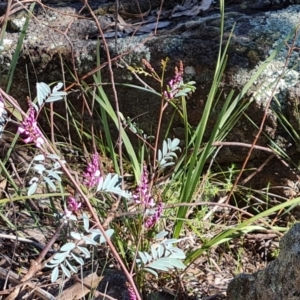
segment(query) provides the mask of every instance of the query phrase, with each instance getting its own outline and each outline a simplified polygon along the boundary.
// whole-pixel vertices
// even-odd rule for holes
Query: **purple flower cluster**
[[[29,104],[29,111],[28,115],[23,121],[21,126],[19,126],[18,131],[21,134],[25,136],[24,140],[24,143],[31,143],[31,142],[35,143],[36,147],[41,148],[41,147],[44,142],[40,129],[38,128],[35,116],[35,110],[32,104],[30,102]]]
[[[94,187],[96,187],[102,179],[99,163],[99,155],[96,151],[92,156],[92,162],[88,164],[88,166],[86,170],[83,175],[84,177],[84,184],[86,184],[89,188]]]
[[[81,205],[81,203],[76,201],[77,200],[73,197],[71,195],[68,199],[68,207],[69,208],[65,209],[64,214],[67,220],[68,219],[69,219],[73,213],[78,211],[80,209]]]
[[[129,283],[127,283],[127,287],[130,299],[131,300],[136,300],[137,298],[137,297],[132,287]]]
[[[145,208],[153,207],[155,205],[154,200],[151,194],[148,183],[150,182],[148,180],[149,174],[146,166],[144,166],[142,175],[141,176],[141,180],[136,189],[135,194],[134,192],[133,197],[134,201],[138,204],[142,204]]]
[[[149,186],[149,179],[148,181],[149,174],[146,166],[144,166],[142,175],[141,176],[141,180],[136,189],[135,193],[133,194],[133,198],[136,204],[140,204],[141,205],[146,209],[155,206],[155,203],[150,191]],[[154,214],[146,217],[145,220],[144,225],[146,228],[150,228],[154,226],[159,219],[162,213],[162,202],[160,201],[157,206]]]
[[[182,86],[183,80],[183,72],[184,74],[183,68],[183,64],[181,60],[180,63],[179,70],[176,66],[175,69],[175,77],[169,81],[169,83],[167,87],[167,91],[164,91],[163,94],[165,98],[169,101],[175,98],[180,89],[181,84]]]
[[[162,202],[160,201],[157,206],[156,210],[154,214],[146,218],[145,223],[144,221],[144,226],[147,228],[151,228],[156,224],[160,217],[162,213]]]
[[[80,202],[76,202],[78,201],[73,197],[70,196],[68,199],[68,209],[73,212],[74,212],[78,211],[81,206],[81,203]]]

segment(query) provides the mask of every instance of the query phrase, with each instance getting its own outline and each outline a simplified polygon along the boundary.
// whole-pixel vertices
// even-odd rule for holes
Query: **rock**
[[[235,277],[229,284],[227,291],[227,300],[300,300],[300,224],[295,224],[282,239],[280,243],[280,253],[277,259],[271,262],[265,269],[252,274],[241,274]]]
[[[112,297],[111,298],[100,296],[94,299],[97,300],[112,299],[110,298],[121,300],[130,300],[130,295],[128,291],[127,279],[125,275],[121,272],[116,271],[114,270],[110,270],[103,273],[104,278],[101,281],[97,289],[100,292],[110,297]]]
[[[298,0],[271,0],[272,5],[273,4],[286,5],[296,4],[300,4],[300,1]]]
[[[117,58],[119,54],[126,53],[123,58],[130,66],[142,67],[141,60],[145,58],[150,61],[154,68],[159,72],[161,59],[170,58],[165,78],[170,80],[174,73],[174,67],[182,60],[187,72],[185,80],[195,80],[197,88],[196,93],[187,102],[190,122],[192,126],[198,125],[212,81],[219,46],[220,24],[219,8],[215,6],[208,11],[187,17],[166,18],[171,24],[159,30],[156,35],[151,34],[129,37],[120,29],[118,34],[125,37],[117,39],[117,53],[114,39],[108,39],[108,45],[114,65],[115,82],[120,83],[140,84]],[[35,82],[40,81],[49,83],[66,79],[67,82],[74,82],[70,72],[77,72],[79,78],[94,69],[96,65],[96,50],[98,29],[95,23],[89,16],[87,8],[81,13],[85,18],[76,17],[83,4],[79,1],[65,1],[62,8],[61,2],[53,1],[48,5],[54,8],[39,7],[35,13],[36,17],[31,19],[23,44],[23,50],[18,62],[11,89],[11,93],[26,110],[26,98],[30,86],[31,95],[35,95]],[[300,8],[299,1],[236,0],[226,1],[225,16],[225,41],[235,23],[232,41],[228,50],[228,62],[222,85],[224,92],[228,93],[231,89],[241,90],[262,63],[270,54],[297,25],[300,18]],[[298,51],[293,52],[286,67],[285,62],[289,48],[284,47],[251,89],[243,101],[247,102],[255,92],[256,98],[247,111],[248,118],[240,119],[227,137],[227,141],[252,143],[264,114],[264,109],[272,91],[271,85],[285,70],[275,92],[278,102],[274,102],[273,109],[279,104],[288,118],[294,125],[295,113],[298,108],[289,97],[293,94],[290,90],[296,85],[299,79],[300,67],[298,63]],[[117,85],[120,109],[124,116],[133,118],[148,135],[155,133],[160,105],[160,97],[143,91]],[[288,149],[299,155],[297,145],[280,125],[275,110],[269,110],[263,132],[257,144],[267,147],[271,141],[283,149]],[[16,27],[23,22],[15,22],[14,18],[24,19],[24,13],[11,18],[11,25],[5,37],[3,46],[0,50],[0,63],[1,67],[0,86],[5,88],[8,77],[8,72],[20,33]],[[247,155],[248,148],[236,147],[223,147],[217,158],[219,163],[241,163]],[[75,87],[67,97],[78,112],[82,111],[81,93]],[[97,115],[92,119],[86,109],[79,117],[88,126],[92,124],[102,130],[101,123]],[[205,131],[207,140],[219,114],[222,104],[222,97],[209,119],[209,128]],[[98,14],[98,19],[103,28],[112,25],[113,13]],[[184,128],[181,119],[176,118],[171,134],[180,139]],[[254,168],[260,165],[269,154],[259,151],[254,151],[250,159],[258,162]],[[61,136],[68,136],[67,126],[58,124],[62,121],[58,117],[55,121],[61,132]],[[94,11],[102,11],[98,7],[109,1],[96,0],[90,2]],[[58,114],[65,115],[65,104],[55,103],[55,110]],[[165,131],[172,110],[168,110],[162,127]],[[108,70],[102,68],[103,81],[110,81]],[[159,84],[148,78],[142,79],[159,90]],[[72,70],[62,75],[61,61]],[[107,60],[102,44],[101,56],[103,64]],[[111,88],[104,86],[109,98],[113,99]],[[44,130],[49,133],[49,126],[42,120]],[[295,40],[295,47],[300,47],[299,35]],[[93,80],[91,76],[85,80],[89,83]],[[289,4],[295,4],[283,9],[278,9]],[[165,12],[171,7],[163,7]]]

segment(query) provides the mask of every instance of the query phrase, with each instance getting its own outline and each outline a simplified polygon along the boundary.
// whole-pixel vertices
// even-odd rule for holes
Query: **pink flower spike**
[[[180,89],[180,88],[183,83],[183,65],[181,61],[180,63],[179,70],[176,66],[175,69],[175,77],[169,81],[167,88],[167,91],[165,91],[164,90],[163,95],[166,99],[166,100],[170,101],[174,98],[175,98]]]
[[[72,212],[67,209],[65,209],[64,212],[64,216],[67,220],[68,219],[71,217],[72,213]]]
[[[44,142],[42,135],[39,128],[38,129],[37,123],[35,119],[35,111],[33,106],[30,102],[29,105],[29,112],[27,117],[22,121],[22,125],[18,128],[18,132],[22,135],[24,135],[24,140],[23,138],[24,143],[31,143],[31,142],[35,143],[36,147],[41,148],[41,147]]]
[[[23,133],[25,132],[25,129],[21,127],[18,127],[18,133],[22,134]]]
[[[127,287],[130,299],[131,300],[136,300],[137,298],[136,294],[135,294],[134,290],[130,284],[128,282],[127,286],[129,287]]]
[[[99,163],[99,154],[96,152],[95,152],[92,157],[92,162],[88,164],[86,171],[86,172],[83,173],[84,178],[83,182],[90,188],[95,187],[100,183],[103,178],[101,175]]]
[[[153,207],[155,205],[154,200],[152,196],[149,188],[148,179],[149,174],[146,166],[144,166],[142,175],[141,176],[141,180],[137,187],[135,192],[133,195],[133,200],[137,203],[135,204],[140,204],[144,205],[145,208]]]
[[[75,198],[70,196],[68,199],[68,209],[72,212],[77,212],[81,206],[82,205],[79,201],[78,203]]]
[[[40,137],[38,137],[36,141],[36,147],[41,148],[41,147],[44,142],[44,140]]]
[[[159,202],[155,213],[151,216],[147,218],[144,224],[144,225],[146,228],[150,228],[154,226],[158,221],[162,213],[162,202]]]

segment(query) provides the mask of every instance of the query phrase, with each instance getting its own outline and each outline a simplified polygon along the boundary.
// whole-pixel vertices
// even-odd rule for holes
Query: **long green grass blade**
[[[18,41],[15,51],[13,55],[10,67],[9,72],[8,80],[6,88],[6,92],[9,93],[13,78],[17,63],[21,52],[24,39],[25,38],[28,27],[31,13],[32,13],[35,6],[35,2],[31,3],[29,10],[30,14],[30,15],[27,15],[26,18],[25,22],[20,35]]]
[[[104,109],[115,125],[117,129],[121,131],[121,134],[123,141],[125,147],[128,155],[131,162],[134,174],[137,181],[137,183],[140,179],[141,171],[141,165],[136,155],[136,153],[130,140],[128,136],[123,127],[119,128],[118,118],[115,111],[114,110],[101,85],[96,76],[94,76],[94,80],[97,85],[98,94],[95,95],[95,98],[97,102],[98,102],[102,109]],[[109,129],[107,120],[104,120],[107,127],[105,129],[105,133],[108,134],[111,139],[111,135]]]
[[[204,148],[199,157],[198,153],[203,140],[204,134],[206,130],[211,111],[213,104],[218,88],[222,73],[225,67],[226,59],[225,55],[221,55],[221,52],[219,51],[218,59],[214,77],[213,81],[204,110],[203,114],[199,123],[191,139],[194,148],[189,164],[188,163],[187,175],[182,186],[179,202],[190,202],[191,200],[206,161],[207,161],[208,156],[212,153],[213,149],[211,146],[217,133],[216,126],[207,144]],[[174,229],[174,237],[178,239],[183,223],[182,219],[185,217],[188,207],[180,207],[177,214],[178,221],[176,223]],[[223,22],[224,12],[223,13],[221,23]],[[229,44],[230,38],[228,42]]]
[[[248,227],[253,223],[258,220],[266,217],[272,214],[277,211],[281,210],[287,207],[299,204],[300,202],[300,197],[294,199],[284,203],[280,204],[260,213],[238,225],[234,227],[224,231],[213,238],[207,243],[199,249],[188,254],[185,263],[191,263],[206,251],[207,251],[212,247],[226,242],[234,237],[236,237],[237,233],[244,232],[250,232],[251,228],[256,231],[256,227]]]
[[[199,181],[205,164],[208,158],[213,152],[212,143],[217,139],[221,140],[225,137],[229,127],[232,127],[238,115],[246,108],[249,103],[237,109],[238,104],[245,94],[266,68],[270,62],[274,59],[280,50],[293,35],[295,30],[294,29],[286,38],[283,42],[279,44],[265,62],[261,64],[255,73],[229,106],[230,99],[233,97],[233,92],[230,93],[226,100],[223,108],[209,140],[199,156],[199,152],[205,131],[207,127],[207,122],[212,108],[212,104],[217,93],[217,91],[224,69],[226,62],[226,53],[230,40],[230,38],[227,43],[223,55],[219,54],[214,78],[205,108],[200,122],[191,140],[194,149],[189,162],[188,162],[186,171],[187,175],[182,180],[183,183],[180,195],[179,202],[191,202],[194,191]],[[178,221],[176,222],[174,230],[174,237],[178,238],[182,228],[184,218],[188,208],[186,207],[179,207],[177,215]],[[223,23],[224,11],[221,10],[222,21],[221,22],[221,28]]]

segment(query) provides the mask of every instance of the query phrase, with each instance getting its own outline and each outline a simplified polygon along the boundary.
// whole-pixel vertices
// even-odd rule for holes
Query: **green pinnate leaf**
[[[151,250],[152,256],[154,260],[158,258],[158,253],[157,255],[156,247],[152,245],[151,248]]]
[[[172,140],[169,137],[168,139],[163,141],[162,150],[158,150],[157,159],[158,164],[160,168],[165,168],[169,166],[174,165],[174,159],[177,159],[177,154],[174,152],[181,149],[179,147],[180,140],[176,138]]]
[[[83,213],[82,215],[83,219],[83,223],[85,231],[88,232],[89,232],[89,218],[86,213]]]
[[[72,259],[73,257],[76,262],[77,260],[77,263],[81,264],[79,265],[84,265],[84,261],[81,257],[76,254],[72,252],[71,253]]]
[[[77,232],[71,232],[70,234],[72,238],[76,239],[77,240],[81,240],[82,238],[82,234],[81,234]]]
[[[112,234],[113,236],[114,231],[113,229],[109,229],[106,231],[105,232],[108,238],[111,238]],[[106,241],[105,237],[101,234],[100,241],[99,239],[99,244],[105,243]]]
[[[147,257],[146,256],[143,252],[139,251],[138,252],[139,256],[144,265],[146,265],[148,261]]]
[[[52,180],[50,178],[46,177],[43,176],[43,178],[50,188],[54,191],[56,190],[56,187]]]
[[[90,238],[91,237],[83,236],[83,239],[87,245],[92,245],[97,246],[98,244],[95,240]]]
[[[60,266],[64,274],[69,278],[71,277],[71,273],[70,272],[64,265],[65,264],[61,264]]]
[[[38,184],[37,182],[33,182],[28,189],[27,194],[29,196],[33,195],[36,191]]]
[[[58,91],[63,87],[63,83],[61,83],[61,82],[54,86],[54,87],[51,92],[51,90],[50,87],[46,84],[42,82],[36,84],[37,94],[37,100],[39,107],[42,107],[43,104],[46,103],[54,102],[63,99],[63,97],[67,95],[67,93],[63,91]]]
[[[131,193],[122,189],[121,187],[122,179],[118,174],[113,174],[109,173],[104,180],[100,181],[100,182],[97,187],[97,192],[102,191],[102,192],[111,193],[118,195],[127,199],[128,199],[131,197]]]
[[[143,268],[143,270],[148,272],[155,276],[157,278],[158,277],[158,273],[154,270],[150,268]]]
[[[68,267],[73,273],[77,273],[78,270],[77,269],[74,265],[72,265],[66,258],[65,262]]]
[[[51,281],[52,283],[56,282],[57,279],[59,274],[59,269],[57,265],[53,270],[51,274]]]
[[[60,252],[69,252],[73,250],[76,246],[75,243],[71,242],[69,243],[67,243],[63,245],[60,249]]]
[[[168,271],[168,267],[164,266],[166,265],[160,261],[162,259],[158,259],[158,260],[147,265],[148,268],[151,268],[157,270],[164,271]]]
[[[90,257],[90,253],[88,249],[84,247],[80,246],[77,246],[78,249],[83,253],[86,258],[89,258]]]
[[[167,231],[163,230],[162,231],[157,234],[156,234],[155,238],[156,240],[164,238],[168,233]]]
[[[37,94],[37,98],[38,104],[40,107],[42,106],[45,100],[51,93],[50,87],[46,84],[42,82],[38,83],[36,83]]]

